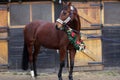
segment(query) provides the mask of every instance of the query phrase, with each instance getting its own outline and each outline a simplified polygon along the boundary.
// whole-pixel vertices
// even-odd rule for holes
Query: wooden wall
[[[54,6],[52,2],[46,1],[43,1],[39,2],[31,2],[27,3],[27,2],[19,4],[20,3],[12,3],[8,5],[10,5],[9,9],[10,7],[10,14],[9,12],[10,19],[9,34],[10,32],[9,37],[10,37],[9,40],[9,61],[10,69],[21,69],[21,68],[20,64],[21,65],[23,49],[24,42],[23,35],[24,35],[23,32],[25,25],[32,21],[36,20],[40,20],[40,19],[52,22],[55,19],[52,19],[52,17],[54,14],[53,9],[54,11]],[[58,66],[59,64],[59,54],[57,54],[55,50],[53,50],[47,49],[42,47],[39,55],[37,59],[37,67],[40,69],[47,68],[51,68],[55,69],[56,68],[52,68]],[[24,10],[24,14],[23,12]]]
[[[5,5],[0,5],[0,64],[7,64],[8,62],[8,41],[6,40],[8,36],[7,27],[8,29],[7,25],[8,21],[7,23],[8,19],[7,14],[8,14],[7,10],[7,6]]]
[[[120,15],[119,17],[120,11],[119,12],[120,8],[120,2],[103,2],[104,7],[103,10],[103,16],[104,14],[103,19],[103,26],[104,24],[102,31],[102,45],[103,51],[102,49],[103,57],[103,62],[105,67],[120,67],[120,34],[119,36],[120,32]]]

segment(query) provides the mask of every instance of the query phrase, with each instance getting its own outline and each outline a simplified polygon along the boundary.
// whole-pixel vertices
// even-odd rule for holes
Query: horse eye
[[[63,11],[63,15],[66,15],[68,13],[64,12]]]

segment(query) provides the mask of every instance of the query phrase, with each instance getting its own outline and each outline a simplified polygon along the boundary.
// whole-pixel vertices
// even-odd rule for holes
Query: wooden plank
[[[85,50],[81,52],[85,55],[87,56],[85,57],[87,57],[94,61],[97,61],[97,59],[96,55],[95,55],[92,53],[87,49],[85,49]]]
[[[84,66],[87,65],[85,66],[90,65],[87,63],[92,62],[102,62],[102,58],[101,45],[101,41],[102,40],[98,39],[93,40],[95,39],[89,39],[84,41],[86,45],[86,48],[90,51],[86,52],[81,53],[83,52],[77,52],[75,58],[75,66]]]
[[[0,10],[7,10],[8,9],[7,5],[0,5]]]
[[[81,71],[90,71],[99,70],[103,70],[104,66],[102,65],[90,65],[88,66],[82,66],[78,67],[77,65],[77,67],[75,66],[73,71],[78,71],[76,72]]]
[[[7,41],[0,41],[0,64],[8,64],[8,45]]]
[[[9,38],[0,38],[0,42],[2,40],[7,40],[8,42]]]
[[[91,24],[100,24],[101,23],[100,19],[101,21],[100,14],[100,2],[89,2],[85,3],[79,2],[73,2],[73,5],[78,9],[79,17],[80,15],[81,24],[82,28],[87,27],[91,27]]]
[[[0,5],[0,64],[8,64],[8,41],[7,43],[8,36],[8,32],[7,34],[8,30],[8,26],[7,28],[8,24],[7,26],[8,19],[7,15],[8,17],[7,6],[8,5]],[[1,67],[0,66],[0,68],[1,68]]]
[[[7,38],[8,37],[8,33],[6,32],[4,33],[0,33],[0,38]]]
[[[0,10],[0,26],[7,26],[7,10]]]
[[[52,3],[52,22],[55,22],[55,16],[54,18],[55,14],[55,11],[54,8],[55,10],[54,6],[55,8],[54,3]]]
[[[101,3],[99,2],[89,2],[85,3],[81,2],[72,2],[72,4],[76,7],[80,9],[81,8],[91,8],[89,7],[95,8],[95,7],[99,8],[99,6],[91,6],[91,5],[96,4],[100,5],[99,4]]]
[[[80,17],[88,21],[88,22],[92,24],[97,23],[97,21],[91,17],[87,15],[81,11],[79,9],[78,13],[80,14]]]
[[[107,27],[108,26],[120,26],[120,24],[104,24],[102,25]]]
[[[4,33],[8,31],[8,27],[0,27],[0,33]]]
[[[0,5],[0,26],[7,26],[7,5]]]

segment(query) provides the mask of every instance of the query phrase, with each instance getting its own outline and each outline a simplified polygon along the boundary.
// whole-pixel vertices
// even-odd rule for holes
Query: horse
[[[24,33],[24,45],[23,50],[22,65],[22,69],[25,70],[27,70],[29,66],[31,70],[31,76],[35,78],[37,77],[36,63],[38,54],[40,50],[40,47],[43,46],[50,49],[57,49],[59,50],[60,60],[60,66],[58,74],[58,78],[59,80],[63,80],[62,77],[62,70],[65,65],[65,59],[67,50],[69,50],[70,58],[70,67],[69,74],[68,76],[69,80],[73,80],[73,76],[72,76],[74,65],[74,60],[76,52],[76,50],[73,45],[74,44],[71,44],[65,31],[66,30],[59,30],[61,27],[70,28],[75,30],[79,32],[81,28],[81,25],[79,17],[77,10],[71,3],[72,2],[66,2],[68,3],[63,3],[63,8],[58,19],[55,22],[55,23],[50,22],[41,20],[31,22],[25,26],[23,33]],[[80,41],[81,39],[79,34],[77,32],[76,34],[77,36],[77,40]]]

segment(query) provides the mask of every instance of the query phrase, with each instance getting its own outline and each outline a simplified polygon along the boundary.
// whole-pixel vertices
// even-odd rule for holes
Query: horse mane
[[[78,26],[79,30],[81,29],[81,25],[80,21],[79,14],[77,14],[78,22],[78,24],[79,28]]]
[[[79,16],[77,9],[73,6],[76,13],[76,18],[77,16],[76,22],[77,20],[77,26],[76,30],[79,30],[79,32],[81,28],[81,24]],[[75,23],[75,25],[76,25],[76,24]]]
[[[81,24],[79,15],[77,10],[74,6],[74,10],[75,8],[77,15],[76,13],[78,21],[78,27],[79,25],[78,30],[82,29],[81,28]]]

